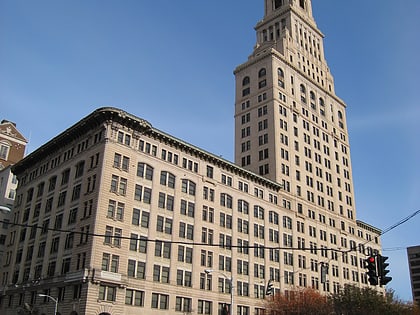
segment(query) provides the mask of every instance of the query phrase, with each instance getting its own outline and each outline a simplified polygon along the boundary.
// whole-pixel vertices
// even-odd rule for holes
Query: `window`
[[[159,196],[158,205],[159,208],[166,209],[170,211],[173,211],[174,205],[174,196],[168,195],[162,192],[159,192]]]
[[[114,159],[113,166],[124,171],[128,171],[130,162],[129,161],[129,157],[125,156],[123,156],[120,154],[119,153],[115,153],[114,155]]]
[[[232,203],[233,201],[232,196],[229,195],[225,193],[221,193],[220,196],[220,205],[228,208],[232,209]]]
[[[128,277],[136,278],[141,279],[145,279],[146,263],[141,261],[137,261],[129,259],[128,262],[127,273]]]
[[[148,180],[152,180],[153,178],[153,167],[147,164],[140,162],[139,162],[137,166],[137,176]]]
[[[215,195],[214,189],[204,186],[203,189],[203,198],[206,200],[212,201],[213,203],[214,199],[214,195]]]
[[[170,188],[175,188],[175,175],[174,175],[171,173],[164,171],[161,172],[160,180],[160,184],[166,186]]]
[[[49,181],[48,191],[50,192],[54,190],[56,185],[57,176],[54,176],[50,178]]]
[[[76,223],[77,219],[77,216],[78,208],[74,208],[70,210],[68,220],[68,225],[70,225]]]
[[[122,231],[123,230],[119,228],[115,228],[111,226],[106,226],[105,237],[104,244],[112,245],[118,247],[122,246],[121,245]]]
[[[144,305],[144,299],[145,293],[146,292],[137,290],[131,289],[126,289],[125,304],[128,305],[140,306],[143,307]]]
[[[4,142],[0,143],[0,159],[7,160],[8,158],[9,151],[10,149],[10,145],[7,143]]]
[[[109,200],[108,208],[107,217],[110,218],[121,221],[123,220],[125,204],[123,203],[117,202],[113,200]]]
[[[179,312],[190,313],[192,312],[192,300],[191,298],[176,296],[175,311]]]
[[[114,175],[112,175],[110,191],[124,196],[126,194],[127,184],[127,179]]]
[[[108,253],[103,253],[102,263],[102,267],[100,268],[104,271],[108,271],[110,272],[117,273],[118,272],[119,264],[119,256],[117,255],[112,255]]]
[[[116,296],[117,288],[112,286],[100,285],[99,288],[99,294],[98,299],[100,300],[114,302],[116,301]]]
[[[191,160],[189,160],[185,158],[183,158],[182,165],[182,167],[187,169],[196,173],[198,172],[198,163]]]
[[[156,309],[168,309],[169,305],[169,295],[162,294],[156,293],[152,293],[152,295],[151,308]]]
[[[198,314],[211,314],[212,306],[212,302],[210,301],[200,300],[199,298],[198,303],[197,315]]]
[[[78,178],[82,176],[84,171],[84,169],[85,161],[80,161],[78,164],[77,162],[75,174],[75,178]]]
[[[73,187],[73,188],[71,200],[72,201],[78,200],[80,198],[81,188],[81,184],[79,184]]]
[[[150,216],[149,212],[143,210],[142,212],[140,209],[133,208],[132,220],[132,224],[135,225],[139,226],[139,225],[145,228],[148,228],[149,226],[149,220]]]
[[[195,215],[195,203],[191,202],[187,202],[187,201],[182,199],[181,202],[180,208],[180,212],[181,214],[186,215],[190,217],[194,217]]]
[[[64,205],[65,204],[66,196],[67,191],[63,191],[59,193],[57,204],[57,207],[60,207]]]
[[[190,264],[192,263],[193,249],[189,247],[186,247],[182,245],[178,245],[178,261],[181,262],[185,262]]]
[[[153,274],[153,281],[157,282],[168,283],[169,283],[169,267],[154,265]]]
[[[140,201],[142,201],[147,204],[150,204],[151,202],[152,189],[147,187],[144,187],[140,185],[136,184],[135,186],[135,190],[134,199]]]
[[[172,234],[172,224],[173,220],[169,218],[165,218],[161,216],[157,216],[157,220],[156,231],[160,232],[164,232],[169,235]]]
[[[171,243],[157,240],[156,242],[155,240],[155,256],[157,257],[161,257],[169,259],[171,258]]]
[[[212,178],[213,178],[213,172],[214,170],[212,166],[207,166],[207,177]]]
[[[243,214],[248,214],[249,212],[249,203],[247,201],[239,199],[238,202],[238,212],[245,213]]]
[[[53,253],[57,253],[58,251],[60,238],[58,237],[56,237],[52,239],[50,252],[51,254]]]
[[[194,182],[187,179],[182,179],[182,192],[187,193],[190,195],[195,196],[196,186],[196,184]]]
[[[233,177],[229,176],[222,174],[222,183],[229,186],[232,186],[232,178]]]
[[[66,237],[65,241],[65,245],[64,249],[71,249],[73,248],[74,238],[74,232],[71,232],[67,234]]]
[[[180,222],[179,227],[179,237],[182,238],[186,238],[190,240],[193,240],[194,234],[194,226],[190,224],[187,224],[183,222]]]
[[[62,172],[62,176],[61,185],[64,185],[68,183],[70,175],[70,169],[67,169]]]

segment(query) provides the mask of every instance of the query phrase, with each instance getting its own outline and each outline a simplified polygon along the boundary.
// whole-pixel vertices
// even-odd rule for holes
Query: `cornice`
[[[37,164],[47,156],[51,155],[73,141],[79,139],[87,133],[105,123],[110,124],[117,123],[132,129],[138,132],[159,140],[179,150],[195,156],[216,166],[227,170],[233,173],[249,179],[261,185],[269,187],[275,191],[280,191],[281,185],[249,171],[235,164],[186,142],[181,140],[153,127],[148,121],[114,107],[104,107],[96,110],[69,128],[46,143],[29,155],[14,165],[12,168],[13,173],[19,176],[23,172],[32,166]]]

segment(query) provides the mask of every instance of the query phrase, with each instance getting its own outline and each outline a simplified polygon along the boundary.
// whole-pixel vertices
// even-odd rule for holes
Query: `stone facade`
[[[310,1],[265,1],[265,18],[257,24],[257,44],[248,61],[236,68],[235,143],[235,164],[154,128],[149,122],[116,108],[99,108],[12,167],[19,181],[13,217],[13,226],[6,241],[7,250],[3,258],[1,314],[10,315],[26,308],[42,314],[52,313],[57,301],[59,313],[64,315],[151,314],[220,314],[224,304],[230,305],[233,296],[235,315],[264,314],[265,287],[270,279],[276,292],[312,287],[325,294],[336,292],[346,284],[367,286],[364,264],[365,256],[380,252],[380,230],[356,219],[349,147],[344,104],[334,93],[333,80],[323,56],[322,36],[312,17]]]

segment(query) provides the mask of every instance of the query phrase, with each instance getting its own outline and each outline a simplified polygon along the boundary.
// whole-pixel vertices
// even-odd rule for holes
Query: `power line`
[[[139,238],[127,237],[129,236],[116,235],[100,234],[81,231],[59,229],[57,228],[46,228],[42,226],[26,224],[12,223],[5,220],[0,220],[0,223],[9,224],[12,226],[19,226],[27,228],[34,228],[49,231],[65,233],[71,233],[86,236],[109,238],[113,238],[129,240],[140,240],[148,242],[161,242],[184,245],[197,246],[236,248],[249,248],[268,249],[287,250],[296,251],[294,250],[308,251],[312,250],[316,251],[320,250],[335,251],[343,254],[354,251],[358,248],[355,247],[344,250],[337,248],[330,248],[326,247],[316,248],[297,247],[267,246],[258,244],[256,245],[236,245],[230,244],[230,245],[218,243],[211,243],[180,241],[165,240],[159,239]],[[381,236],[389,232],[412,218],[420,213],[420,210],[418,210],[396,223],[386,229],[380,234]],[[371,242],[373,240],[367,240],[364,244],[359,244],[359,248]]]

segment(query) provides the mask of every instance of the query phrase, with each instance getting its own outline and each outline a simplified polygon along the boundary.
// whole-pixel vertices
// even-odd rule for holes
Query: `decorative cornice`
[[[181,140],[153,127],[148,121],[128,113],[120,109],[109,107],[104,107],[96,110],[54,138],[14,165],[12,168],[13,173],[19,176],[20,174],[46,157],[52,154],[72,141],[78,139],[87,133],[105,123],[111,123],[115,122],[132,129],[137,133],[141,133],[161,141],[174,147],[179,150],[186,152],[218,167],[228,170],[233,173],[249,179],[259,184],[270,188],[276,191],[280,191],[281,185],[242,168],[235,164],[186,142]]]

